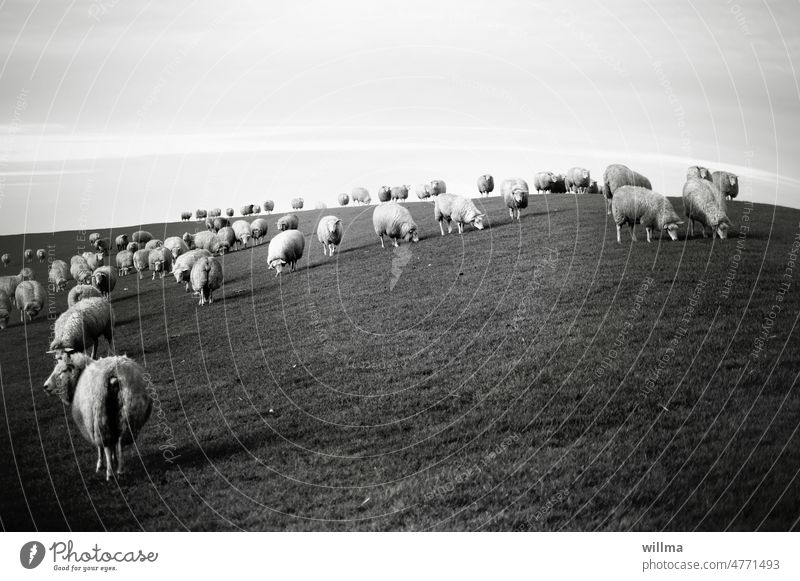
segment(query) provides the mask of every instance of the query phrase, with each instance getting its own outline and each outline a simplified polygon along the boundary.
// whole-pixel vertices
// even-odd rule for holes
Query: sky
[[[532,180],[536,171],[587,167],[597,179],[609,163],[623,163],[650,177],[654,190],[679,197],[689,164],[732,171],[740,176],[740,199],[800,208],[800,90],[795,68],[800,56],[800,3],[745,0],[708,2],[662,1],[386,1],[132,2],[128,0],[61,1],[0,0],[0,234],[108,227],[177,220],[181,211],[276,201],[276,211],[288,210],[291,197],[302,196],[309,208],[320,202],[335,207],[337,194],[364,185],[375,197],[380,185],[415,184],[444,178],[449,192],[477,195],[475,180],[481,173]]]

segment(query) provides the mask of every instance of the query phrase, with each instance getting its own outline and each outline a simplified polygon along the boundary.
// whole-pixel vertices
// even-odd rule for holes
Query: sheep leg
[[[443,225],[442,221],[440,219],[439,224],[440,228],[441,236],[444,236],[444,232]]]
[[[102,467],[103,463],[103,450],[101,446],[97,446],[97,454],[96,473],[99,472]]]
[[[124,466],[122,450],[122,438],[120,437],[117,441],[116,448],[117,470],[117,475],[124,475]]]
[[[113,473],[112,450],[110,446],[105,446],[104,448],[106,463],[106,480],[109,481]]]
[[[463,234],[463,224],[462,222],[458,222],[458,228],[459,234]]]
[[[648,227],[646,227],[647,242],[649,243],[651,242],[651,238],[652,228]]]
[[[617,242],[620,243],[621,243],[621,230],[622,226],[621,224],[617,224],[616,226],[617,230]]]
[[[385,248],[383,237],[382,233],[381,235],[379,235],[379,236],[381,243],[382,248]]]
[[[327,256],[327,244],[323,243],[323,255],[326,256]]]
[[[449,218],[448,221],[448,234],[451,234],[452,232],[452,222]]]
[[[630,232],[632,241],[637,241],[637,240],[634,228],[634,224],[630,224]]]
[[[394,247],[399,247],[399,246],[398,242],[396,238],[392,238]]]
[[[514,218],[514,213],[512,208],[509,208],[509,214],[511,219],[513,220]]]

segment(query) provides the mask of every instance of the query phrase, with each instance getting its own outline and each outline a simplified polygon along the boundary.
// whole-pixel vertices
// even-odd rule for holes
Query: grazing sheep
[[[43,249],[37,249],[36,254],[37,260],[41,263],[45,262],[47,255],[46,251]]]
[[[446,193],[446,185],[443,180],[435,179],[430,182],[430,192],[431,196],[436,196],[443,193]]]
[[[90,284],[91,280],[91,274],[93,270],[83,256],[76,256],[71,257],[70,270],[72,277],[78,284]]]
[[[4,329],[7,327],[12,307],[12,302],[8,295],[4,290],[0,290],[0,330]]]
[[[118,276],[125,276],[134,270],[134,261],[133,263],[134,253],[124,250],[117,253],[115,259]]]
[[[205,219],[205,225],[207,230],[209,231],[213,231],[214,229],[214,219],[210,217],[209,217]]]
[[[221,250],[220,242],[215,233],[206,231],[197,233],[194,237],[194,246],[198,249],[206,249],[212,254],[219,254]]]
[[[666,230],[669,236],[673,241],[677,240],[678,225],[683,224],[667,197],[643,187],[624,185],[614,190],[612,201],[612,212],[614,221],[617,227],[617,241],[621,244],[621,229],[623,224],[629,224],[632,241],[637,241],[633,226],[638,223],[645,226],[647,237],[647,242],[651,242],[653,230],[661,231]]]
[[[185,211],[181,212],[181,220],[184,221],[188,221],[191,219],[192,213],[190,212]]]
[[[89,235],[88,241],[90,245],[94,245],[95,241],[101,238],[100,234],[96,232],[95,232]]]
[[[347,206],[349,203],[350,199],[349,195],[345,193],[340,193],[337,199],[337,200],[340,206]]]
[[[197,221],[202,221],[206,219],[207,217],[207,211],[203,209],[196,209],[195,212],[195,216]]]
[[[407,199],[410,186],[406,185],[399,186],[394,186],[390,188],[390,195],[392,200],[396,202],[401,202]]]
[[[191,270],[190,277],[192,288],[196,293],[199,293],[199,305],[203,305],[213,303],[213,291],[221,287],[223,283],[223,271],[221,263],[215,257],[200,257],[194,264]]]
[[[125,250],[128,245],[128,237],[125,233],[116,237],[115,242],[116,250],[118,251]]]
[[[420,200],[424,200],[430,198],[431,195],[430,190],[430,184],[417,184],[414,188],[415,192],[417,196]]]
[[[724,171],[714,171],[711,179],[720,192],[723,198],[732,199],[737,198],[739,189],[738,182],[738,177],[732,173]]]
[[[233,223],[232,227],[236,236],[237,246],[240,244],[246,248],[249,241],[252,235],[250,224],[245,220],[238,220]]]
[[[190,276],[192,268],[198,259],[204,257],[210,257],[211,253],[204,249],[194,249],[182,254],[178,259],[173,262],[172,273],[175,277],[177,284],[185,283],[185,291],[189,293],[190,287]]]
[[[145,244],[150,241],[153,237],[151,233],[147,231],[141,230],[134,232],[131,236],[131,240],[136,243],[140,245],[140,246]]]
[[[48,280],[52,285],[54,291],[58,292],[66,290],[67,282],[72,279],[69,267],[64,260],[55,259],[50,265],[48,272]]]
[[[20,312],[20,322],[32,320],[41,310],[44,306],[46,301],[46,292],[44,287],[41,283],[31,280],[26,280],[21,282],[16,286],[15,293],[15,299],[16,307]]]
[[[323,246],[323,254],[333,256],[336,247],[340,245],[343,234],[342,220],[334,216],[326,216],[320,219],[317,230],[318,240]]]
[[[528,202],[529,190],[527,182],[520,178],[511,178],[503,181],[501,185],[500,192],[504,199],[505,204],[509,211],[509,214],[512,219],[516,218],[519,222],[521,210],[527,208]]]
[[[26,249],[24,252],[24,258],[25,262],[29,263],[33,261],[34,255],[34,251],[31,249]]]
[[[109,266],[101,266],[94,270],[92,277],[92,285],[100,291],[103,297],[108,298],[116,285],[117,276],[115,270]]]
[[[68,298],[68,307],[72,307],[80,301],[89,298],[102,298],[102,294],[98,289],[91,285],[85,284],[78,284],[69,291]]]
[[[305,240],[302,232],[295,230],[280,231],[270,242],[267,260],[268,264],[268,269],[276,268],[276,277],[281,274],[285,266],[288,264],[292,273],[295,269],[296,262],[302,258],[305,244]]]
[[[294,214],[286,214],[279,219],[276,223],[278,230],[282,231],[298,229],[299,225],[299,218]]]
[[[163,246],[170,251],[173,259],[175,259],[183,253],[189,250],[188,246],[181,237],[176,236],[172,236],[165,240]]]
[[[261,244],[262,240],[266,236],[268,229],[268,221],[264,218],[256,218],[251,224],[251,230],[252,238],[257,244]]]
[[[274,205],[275,207],[274,201],[270,200],[265,200],[263,204],[263,206],[265,213],[269,214],[270,213],[274,210]]]
[[[130,242],[126,247],[126,250],[130,252],[134,253],[140,249],[138,243],[134,242]]]
[[[221,228],[226,227],[231,225],[230,221],[225,217],[218,216],[214,218],[213,223],[213,231],[218,232]]]
[[[590,184],[587,190],[588,195],[589,194],[596,194],[600,193],[600,191],[596,180],[591,180]]]
[[[692,178],[696,178],[703,179],[708,181],[712,181],[712,174],[710,170],[702,166],[690,166],[687,170],[687,174],[686,176],[687,180]]]
[[[83,252],[82,256],[90,268],[92,270],[104,264],[104,256],[102,253],[88,252]]]
[[[50,345],[50,352],[86,351],[87,347],[92,346],[92,358],[96,357],[100,337],[105,337],[109,346],[109,352],[113,352],[113,331],[114,313],[110,302],[100,297],[84,296],[58,317],[54,326],[54,337]]]
[[[223,211],[219,208],[214,208],[208,211],[208,217],[212,218],[221,216],[222,212]]]
[[[493,177],[489,174],[484,174],[477,179],[477,185],[479,194],[482,196],[486,195],[487,197],[494,189],[494,182]]]
[[[379,202],[383,203],[388,202],[391,198],[391,188],[388,186],[382,186],[378,191],[378,196]]]
[[[109,244],[105,239],[100,238],[94,241],[93,245],[97,252],[101,254],[108,254]]]
[[[150,250],[142,249],[135,252],[133,256],[133,262],[135,270],[139,273],[139,280],[143,279],[143,271],[148,270],[149,266],[149,258]]]
[[[25,267],[20,270],[18,277],[19,276],[23,280],[35,280],[35,276],[34,272],[31,268]]]
[[[652,186],[650,180],[642,175],[621,164],[612,164],[607,167],[603,175],[603,193],[606,199],[607,209],[607,215],[611,215],[612,201],[613,195],[617,188],[627,185],[643,187],[648,190],[652,190]]]
[[[448,233],[452,233],[452,221],[456,222],[458,226],[459,234],[463,234],[463,224],[469,223],[479,230],[483,230],[483,219],[485,215],[479,211],[470,198],[453,194],[439,194],[435,199],[434,216],[440,227],[441,235],[444,237],[443,220],[446,220],[448,224]]]
[[[8,253],[4,253],[0,259],[0,261],[2,261],[4,267],[7,267],[10,263],[11,258],[9,254]]]
[[[97,449],[96,473],[100,471],[105,463],[107,481],[113,476],[115,462],[117,476],[124,475],[123,445],[132,443],[151,415],[152,405],[144,370],[139,364],[125,356],[108,357],[95,361],[82,353],[65,353],[57,361],[54,369],[43,385],[48,395],[57,395],[65,405],[71,406],[73,420],[84,439]]]
[[[684,212],[689,221],[687,236],[692,236],[694,232],[694,221],[700,221],[703,238],[707,237],[705,228],[710,226],[712,233],[712,239],[718,235],[721,239],[725,239],[731,222],[727,216],[724,200],[720,196],[719,191],[714,184],[704,179],[695,177],[687,180],[683,189],[683,202]]]
[[[233,217],[235,212],[234,209],[229,207],[229,208],[226,209],[225,213],[228,218]]]
[[[236,241],[236,235],[232,227],[227,226],[223,228],[218,231],[216,235],[220,242],[220,246],[223,253],[231,251],[235,247]]]
[[[566,177],[562,174],[556,174],[553,182],[551,185],[550,193],[554,194],[563,193],[567,193],[566,181]]]
[[[195,248],[194,243],[194,235],[188,232],[185,232],[182,236],[183,241],[187,244],[188,248],[191,250]]]
[[[579,194],[586,194],[591,182],[590,171],[584,168],[578,167],[574,167],[569,169],[566,175],[565,188],[568,192]]]
[[[371,197],[368,190],[363,187],[354,187],[351,191],[350,196],[352,201],[356,204],[362,204],[366,205],[371,203]]]
[[[148,267],[152,274],[151,280],[154,280],[157,274],[163,279],[166,273],[171,270],[173,258],[171,251],[163,246],[149,251],[148,258]]]
[[[293,198],[291,201],[291,205],[292,209],[298,210],[302,209],[304,205],[304,201],[302,197],[296,197],[298,198]]]
[[[159,248],[163,246],[163,241],[159,239],[151,239],[145,244],[144,249],[147,250],[152,250],[156,248]]]
[[[379,236],[381,242],[382,248],[385,248],[383,237],[386,234],[393,242],[395,247],[399,246],[397,241],[400,237],[407,241],[419,242],[418,229],[409,211],[404,207],[392,204],[390,205],[377,205],[373,213],[373,225],[375,233]]]
[[[556,176],[552,172],[546,171],[535,173],[534,180],[535,189],[539,194],[550,193],[554,183],[556,182]]]

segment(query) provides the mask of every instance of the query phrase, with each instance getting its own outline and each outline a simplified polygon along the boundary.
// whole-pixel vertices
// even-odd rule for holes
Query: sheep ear
[[[75,352],[75,350],[76,349],[67,347],[68,348],[64,348],[63,350],[65,354],[69,355]]]
[[[678,225],[683,225],[684,223],[685,222],[681,220],[675,223]]]

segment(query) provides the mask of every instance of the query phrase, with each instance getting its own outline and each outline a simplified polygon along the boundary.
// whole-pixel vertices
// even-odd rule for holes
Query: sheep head
[[[48,395],[55,395],[59,397],[64,404],[68,405],[72,402],[76,386],[81,374],[88,364],[89,357],[83,353],[76,352],[72,349],[57,349],[48,353],[55,353],[56,359],[56,364],[51,374],[46,380],[44,384],[44,389]]]

